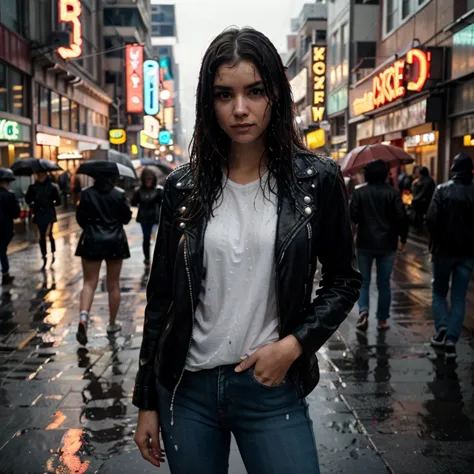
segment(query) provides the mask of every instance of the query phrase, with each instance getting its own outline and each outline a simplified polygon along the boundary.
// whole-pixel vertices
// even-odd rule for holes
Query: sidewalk
[[[127,228],[132,257],[124,263],[122,274],[122,305],[119,316],[124,328],[118,338],[109,340],[106,335],[107,297],[102,275],[92,312],[91,338],[87,349],[78,346],[75,339],[81,278],[80,262],[74,255],[78,232],[58,237],[57,264],[42,273],[38,246],[34,245],[11,255],[13,273],[20,276],[12,289],[3,291],[0,314],[0,472],[129,473],[133,472],[156,473],[157,469],[141,459],[133,441],[138,412],[131,402],[141,340],[147,276],[142,265],[140,228],[134,223]],[[416,246],[410,246],[408,254],[396,262],[392,327],[387,333],[377,334],[373,317],[366,337],[354,331],[357,314],[356,308],[318,355],[321,367],[321,382],[308,399],[318,446],[322,473],[448,473],[471,473],[474,460],[474,349],[471,336],[466,330],[460,343],[458,363],[447,366],[426,343],[434,328],[429,305],[429,274],[425,267],[425,258]],[[230,465],[230,474],[246,474],[234,442]],[[170,473],[167,466],[157,472]]]

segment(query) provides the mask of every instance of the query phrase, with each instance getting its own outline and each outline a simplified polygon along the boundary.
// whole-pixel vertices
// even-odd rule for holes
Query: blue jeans
[[[141,223],[142,230],[143,234],[143,251],[145,259],[146,260],[150,260],[150,247],[151,237],[155,224],[151,223]]]
[[[252,369],[239,374],[234,372],[234,366],[223,366],[214,369],[195,372],[186,371],[176,394],[172,413],[170,409],[172,394],[158,383],[160,423],[167,458],[172,474],[226,474],[228,470],[231,436],[233,432],[247,472],[251,474],[320,474],[319,465],[314,435],[306,401],[298,398],[295,386],[288,379],[276,387],[268,387],[261,384],[255,379]]]
[[[464,321],[466,305],[466,296],[469,283],[472,277],[474,266],[474,259],[466,259],[437,255],[433,257],[432,304],[436,330],[443,328],[447,329],[446,339],[456,343],[459,339]],[[451,309],[448,308],[447,296],[449,291],[450,282],[451,280]]]
[[[362,275],[362,284],[359,301],[359,312],[369,311],[370,301],[370,287],[372,266],[375,258],[376,263],[377,279],[378,299],[377,312],[376,316],[378,320],[385,321],[390,318],[391,295],[391,278],[396,255],[396,251],[374,251],[358,249],[357,252],[359,268]]]

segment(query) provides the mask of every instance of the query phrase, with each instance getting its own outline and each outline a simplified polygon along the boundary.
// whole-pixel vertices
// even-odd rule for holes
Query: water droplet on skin
[[[177,450],[178,452],[178,447],[176,444],[174,447],[176,452]]]
[[[287,421],[288,420],[289,420],[290,417],[288,413],[286,416]]]

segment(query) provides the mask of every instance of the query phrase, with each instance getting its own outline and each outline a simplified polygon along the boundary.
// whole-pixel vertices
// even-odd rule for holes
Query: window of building
[[[7,78],[7,69],[4,64],[0,62],[0,111],[7,112],[8,110],[8,99]]]
[[[70,101],[67,97],[62,97],[61,100],[61,118],[62,130],[69,131],[70,131]]]
[[[349,47],[349,41],[348,43],[349,35],[349,27],[347,22],[341,28],[341,55],[342,75],[343,79],[348,77],[348,69]]]
[[[172,24],[153,24],[152,26],[152,30],[153,36],[157,36],[166,37],[174,36],[175,32],[174,25]]]
[[[384,24],[384,34],[387,35],[391,33],[399,27],[420,10],[432,0],[384,0],[383,6]]]
[[[9,29],[21,35],[25,36],[26,32],[28,10],[25,0],[0,0],[0,23],[4,24]]]
[[[315,35],[315,41],[323,43],[326,42],[327,38],[327,31],[325,30],[316,30]]]
[[[50,117],[50,91],[38,84],[37,87],[37,95],[38,99],[37,101],[39,105],[38,110],[38,123],[42,125],[49,126],[51,125]]]
[[[88,117],[88,112],[86,108],[82,106],[81,106],[79,110],[80,131],[80,133],[84,135],[88,135],[88,125],[87,121]]]
[[[51,91],[51,125],[53,128],[60,129],[61,127],[61,97],[55,92]]]
[[[77,133],[80,131],[79,122],[79,105],[71,100],[70,118],[71,116],[71,131]]]
[[[379,0],[355,0],[355,4],[375,5],[377,5],[379,4]]]
[[[387,33],[391,32],[396,26],[397,24],[398,4],[398,0],[386,0],[385,19],[385,27]]]

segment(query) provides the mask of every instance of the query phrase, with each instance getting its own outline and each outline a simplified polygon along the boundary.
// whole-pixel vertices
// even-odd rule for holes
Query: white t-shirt
[[[245,185],[238,184],[228,180],[223,191],[221,203],[208,223],[204,241],[204,265],[207,272],[203,281],[198,305],[196,309],[192,342],[185,369],[192,371],[214,368],[223,365],[240,363],[242,356],[249,356],[264,345],[278,341],[278,320],[275,287],[275,268],[274,255],[277,224],[277,197],[265,188],[265,198],[259,180]],[[268,175],[261,178],[264,184]]]

